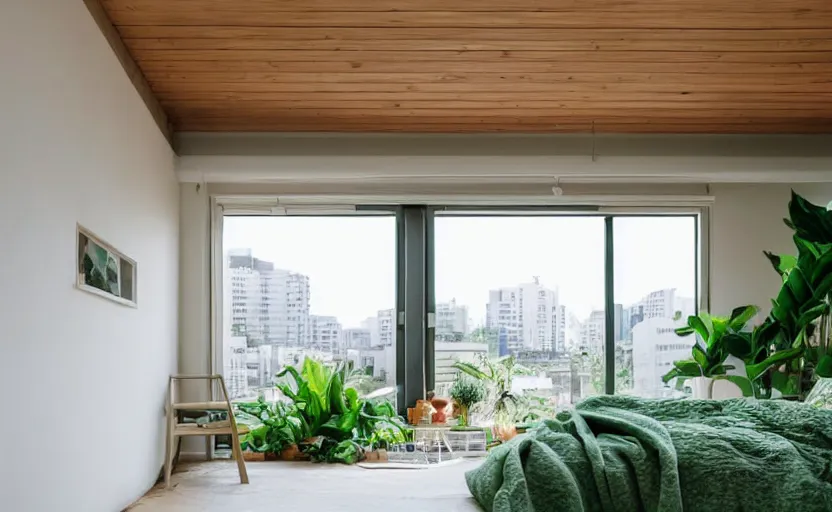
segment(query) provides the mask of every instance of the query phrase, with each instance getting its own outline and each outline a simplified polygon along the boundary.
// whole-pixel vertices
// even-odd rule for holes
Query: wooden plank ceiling
[[[127,0],[102,0],[107,12],[178,131],[620,132],[633,133],[832,133],[832,0]]]

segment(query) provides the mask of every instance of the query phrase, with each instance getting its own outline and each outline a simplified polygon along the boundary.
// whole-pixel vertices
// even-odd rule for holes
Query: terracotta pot
[[[258,462],[266,460],[266,453],[261,453],[249,451],[243,451],[242,453],[244,461],[251,462]]]
[[[447,419],[445,410],[449,403],[450,403],[448,399],[442,398],[433,398],[431,401],[431,405],[435,408],[436,412],[432,415],[432,422],[438,424],[444,424]]]
[[[293,444],[285,448],[280,454],[279,459],[285,461],[291,461],[306,460],[307,456],[301,452],[298,446]]]
[[[424,400],[417,400],[414,415],[414,420],[413,424],[428,423],[432,422],[432,415],[434,411],[433,407],[428,401]]]

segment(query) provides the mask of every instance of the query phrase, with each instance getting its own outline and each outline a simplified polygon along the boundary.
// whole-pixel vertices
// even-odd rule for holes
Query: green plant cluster
[[[699,337],[692,347],[692,358],[674,362],[673,367],[662,379],[666,384],[676,377],[678,386],[687,378],[703,377],[730,380],[740,387],[746,396],[754,395],[751,383],[747,378],[740,376],[726,375],[727,371],[735,368],[724,363],[730,354],[729,345],[730,340],[744,332],[748,323],[758,312],[758,307],[749,305],[733,309],[730,317],[713,316],[705,312],[695,316],[688,316],[687,325],[676,329],[675,333],[680,336],[688,336],[695,333]]]
[[[387,401],[370,402],[362,399],[354,388],[344,387],[345,367],[333,368],[307,357],[300,371],[290,365],[276,376],[280,380],[276,385],[291,402],[266,403],[262,398],[256,402],[237,404],[236,420],[249,427],[249,432],[240,438],[243,449],[264,453],[278,453],[294,445],[314,461],[354,463],[362,458],[364,448],[382,442],[405,441],[408,428],[397,415],[393,406]]]
[[[722,376],[729,368],[724,366],[725,359],[729,354],[743,360],[746,370],[746,379],[729,378],[742,388],[745,393],[760,397],[770,397],[774,388],[784,396],[804,399],[818,377],[832,377],[832,354],[830,350],[830,319],[832,296],[832,211],[811,203],[792,191],[789,207],[789,218],[783,221],[794,233],[793,238],[798,256],[764,253],[782,279],[782,286],[776,298],[772,300],[771,312],[762,323],[749,332],[744,325],[756,312],[747,318],[750,306],[735,309],[726,325],[704,313],[688,319],[688,327],[676,331],[682,336],[696,331],[705,342],[703,347],[699,342],[694,346],[693,360],[679,361],[664,378],[666,382],[675,377],[685,378],[699,376],[726,378]]]
[[[778,256],[768,252],[765,253],[783,281],[780,291],[772,303],[771,313],[752,335],[737,341],[731,350],[734,354],[749,362],[748,375],[752,380],[763,379],[772,388],[777,389],[787,396],[805,397],[816,377],[832,377],[832,356],[829,352],[829,337],[830,293],[832,289],[832,213],[824,207],[814,205],[792,191],[788,219],[784,219],[785,224],[794,231],[793,240],[797,248],[798,256],[788,255]]]
[[[515,375],[527,375],[532,374],[531,370],[516,363],[516,358],[512,355],[494,359],[481,355],[478,364],[474,364],[466,362],[456,362],[453,367],[483,383],[486,389],[486,405],[485,418],[494,418],[494,423],[500,425],[516,424],[517,422],[532,421],[551,416],[552,408],[542,407],[539,399],[516,394],[512,392],[512,383]]]
[[[484,400],[486,396],[485,388],[482,382],[464,374],[459,374],[453,383],[449,391],[450,396],[461,406],[470,407]]]

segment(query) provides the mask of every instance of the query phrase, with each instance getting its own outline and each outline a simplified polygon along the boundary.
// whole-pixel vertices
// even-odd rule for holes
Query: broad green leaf
[[[732,355],[744,361],[751,356],[753,352],[752,339],[752,333],[727,333],[723,340],[723,344],[728,354]]]
[[[359,402],[358,392],[353,388],[348,388],[345,390],[346,402],[346,406],[348,410],[352,410],[357,409]]]
[[[768,251],[764,251],[764,255],[768,258],[775,270],[785,279],[790,271],[797,265],[797,257],[790,255],[776,255]]]
[[[679,327],[674,330],[675,334],[681,337],[688,336],[694,333],[695,331],[692,327],[688,326],[683,326],[685,327]]]
[[[335,373],[332,377],[329,392],[329,400],[332,413],[341,414],[345,413],[348,409],[345,398],[341,377],[341,373]]]
[[[715,328],[714,325],[714,321],[710,314],[706,312],[701,312],[698,317],[704,329],[705,334],[702,339],[710,346],[712,342],[713,337]]]
[[[663,383],[667,384],[669,382],[673,379],[681,376],[681,373],[678,368],[672,368],[669,372],[662,376],[662,379]]]
[[[673,363],[674,367],[666,374],[662,378],[663,382],[667,383],[674,378],[689,377],[697,377],[702,376],[702,371],[699,365],[693,360],[681,360]]]
[[[731,314],[728,324],[729,328],[735,331],[741,331],[745,326],[759,311],[759,307],[752,305],[746,305],[734,309]]]
[[[780,295],[788,294],[790,293],[784,284],[784,286],[779,295],[778,294],[778,299],[771,299],[772,304],[771,315],[774,319],[782,323],[789,323],[791,319],[788,307],[781,307],[780,302]],[[791,300],[787,296],[787,301]]]
[[[757,364],[746,366],[746,371],[749,379],[753,381],[761,376],[770,368],[774,366],[778,366],[783,363],[790,360],[801,356],[803,351],[802,348],[791,348],[793,349],[779,351],[767,358],[762,362]]]
[[[791,297],[793,297],[795,305],[798,305],[808,300],[813,296],[814,292],[808,281],[805,273],[799,265],[791,271],[786,281],[786,285],[791,293]],[[793,306],[792,307],[796,312],[799,307]]]
[[[816,244],[815,246],[820,254],[810,274],[807,275],[807,278],[811,279],[811,282],[819,282],[823,277],[832,273],[832,251],[827,246],[823,246]]]
[[[708,357],[706,352],[696,343],[692,348],[692,355],[693,359],[699,367],[705,369],[708,365]]]
[[[320,406],[321,411],[329,411],[329,402],[328,389],[331,383],[328,368],[322,363],[310,358],[306,358],[303,367],[302,374],[310,391],[314,396]]]
[[[704,343],[707,343],[710,337],[712,329],[712,324],[709,322],[706,326],[706,323],[702,320],[702,316],[707,316],[707,314],[703,312],[698,316],[688,316],[688,325],[695,330],[697,334]]]
[[[832,377],[832,355],[827,354],[822,356],[816,365],[815,370],[816,376],[824,378],[828,378]]]
[[[814,260],[817,260],[821,255],[814,242],[808,240],[798,235],[793,236],[793,240],[798,249],[798,260],[799,262],[806,257],[810,257]]]
[[[292,366],[288,366],[276,375],[277,378],[281,378],[288,374],[292,376],[294,380],[297,389],[299,390],[302,385],[304,381],[302,377],[301,377],[296,369]]]
[[[822,303],[810,309],[801,315],[797,322],[797,326],[805,326],[814,321],[822,315],[829,313],[829,304]]]
[[[481,371],[481,370],[472,364],[465,362],[458,361],[453,364],[453,368],[455,368],[477,379],[482,380],[493,380],[493,377],[490,376]]]
[[[819,281],[821,282],[814,281],[815,285],[815,289],[813,299],[816,302],[820,302],[825,300],[832,290],[832,273],[827,274]]]
[[[292,400],[297,402],[303,399],[297,395],[291,388],[288,384],[280,383],[276,383],[275,386],[288,398]]]
[[[832,239],[832,224],[830,220],[829,212],[823,207],[815,205],[805,199],[792,191],[792,197],[789,203],[789,218],[791,226],[795,229],[797,235],[810,242],[825,242]]]

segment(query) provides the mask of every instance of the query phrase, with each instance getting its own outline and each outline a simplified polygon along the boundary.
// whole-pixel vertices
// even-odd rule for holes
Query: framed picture
[[[125,305],[136,307],[136,283],[137,271],[136,262],[122,253],[82,226],[77,225],[77,279],[76,286],[80,289],[109,299]]]

